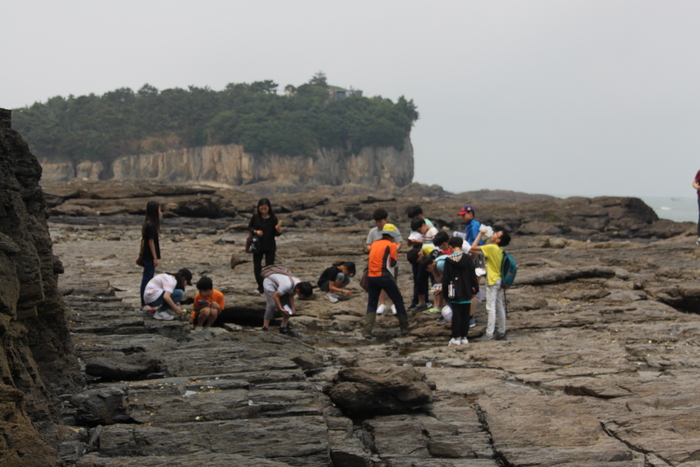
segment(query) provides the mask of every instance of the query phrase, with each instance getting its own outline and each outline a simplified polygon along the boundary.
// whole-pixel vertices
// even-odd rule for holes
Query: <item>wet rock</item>
[[[117,381],[132,381],[145,379],[152,375],[163,371],[159,360],[143,353],[135,353],[128,355],[115,356],[110,358],[102,357],[94,358],[86,361],[86,367],[85,371],[87,375],[100,378],[102,382]]]
[[[328,394],[334,403],[351,413],[378,414],[404,413],[412,411],[417,407],[427,404],[432,400],[432,388],[433,384],[426,380],[425,375],[410,367],[390,368],[374,370],[363,368],[347,368],[342,370],[334,377],[332,382],[324,386],[324,393]]]

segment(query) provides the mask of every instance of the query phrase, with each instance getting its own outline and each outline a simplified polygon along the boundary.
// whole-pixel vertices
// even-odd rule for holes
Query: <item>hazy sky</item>
[[[413,99],[421,115],[411,134],[415,153],[415,182],[438,184],[453,192],[488,188],[563,195],[695,196],[690,184],[700,165],[697,155],[700,144],[700,2],[694,1],[398,1],[205,1],[4,1],[0,18],[0,107],[17,108],[58,95],[100,94],[123,86],[137,90],[146,82],[160,89],[193,85],[220,90],[228,83],[272,79],[281,86],[302,84],[318,71],[325,72],[331,84],[362,89],[366,96]]]

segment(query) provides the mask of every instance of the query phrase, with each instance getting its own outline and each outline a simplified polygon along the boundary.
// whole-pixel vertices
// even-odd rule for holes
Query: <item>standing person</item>
[[[511,239],[507,231],[501,228],[494,228],[495,232],[490,239],[490,243],[479,247],[478,243],[488,228],[482,225],[481,230],[472,246],[472,250],[483,252],[486,261],[487,277],[486,297],[488,318],[486,332],[481,341],[486,341],[494,339],[499,340],[505,339],[506,331],[506,317],[503,299],[503,292],[501,288],[501,269],[504,255],[502,247],[507,246]],[[496,323],[498,323],[498,332],[494,335]]]
[[[382,238],[381,231],[388,222],[388,214],[386,210],[382,208],[377,208],[373,213],[373,219],[376,225],[369,232],[366,240],[365,251],[369,252],[371,247],[372,243]],[[387,309],[386,304],[386,293],[382,291],[379,297],[379,306],[376,311],[377,314],[381,314],[385,313]],[[397,252],[400,250],[404,240],[398,232],[398,236],[394,238]],[[391,308],[393,314],[396,314],[396,307],[394,303]]]
[[[194,300],[193,315],[193,329],[205,329],[211,327],[225,307],[225,302],[223,293],[213,288],[213,283],[210,277],[205,276],[200,278],[196,285],[198,292],[195,296]]]
[[[475,219],[475,213],[474,208],[470,205],[464,205],[461,211],[458,213],[466,223],[465,228],[465,239],[469,245],[472,245],[479,234],[481,226],[481,223]],[[485,261],[483,253],[477,252],[472,254],[476,267],[484,267]],[[476,305],[477,301],[472,299],[470,307],[470,327],[476,327],[475,317]],[[484,243],[483,239],[480,239],[478,245],[482,246]]]
[[[349,296],[352,292],[345,288],[350,282],[350,278],[354,276],[356,272],[356,268],[354,262],[338,262],[325,269],[319,278],[317,282],[320,289],[325,292],[324,297],[332,303],[335,303],[339,301],[337,294],[340,293]]]
[[[144,294],[146,287],[149,282],[155,275],[155,269],[158,265],[161,257],[159,244],[160,224],[160,218],[162,214],[161,204],[156,201],[148,201],[146,208],[146,216],[145,221],[142,227],[142,232],[140,256],[143,269],[143,274],[140,288],[141,306],[143,311],[154,311],[152,307],[148,306],[144,300]]]
[[[458,237],[451,237],[448,243],[451,254],[445,259],[442,280],[442,295],[449,303],[452,310],[452,337],[447,346],[468,344],[467,334],[469,329],[470,305],[473,296],[478,290],[478,283],[473,262],[470,255],[462,253],[462,239]]]
[[[372,338],[372,330],[376,320],[378,300],[381,292],[385,291],[396,307],[401,332],[404,336],[418,325],[409,325],[407,315],[401,294],[395,281],[395,268],[398,260],[397,253],[397,244],[392,240],[400,237],[395,225],[386,223],[380,232],[381,238],[371,244],[368,265],[368,301],[365,319],[365,338]]]
[[[698,203],[699,211],[700,213],[700,171],[698,171],[692,184],[693,188],[697,190]],[[700,220],[699,218],[698,227],[698,239],[696,240],[696,244],[700,245]]]
[[[260,274],[262,269],[262,259],[265,258],[265,266],[274,264],[276,249],[276,237],[282,234],[281,225],[272,211],[271,202],[266,198],[261,198],[258,203],[253,216],[250,221],[248,228],[251,233],[259,238],[259,247],[257,252],[253,253],[254,273],[257,285],[257,290],[261,295],[264,291],[263,286],[263,279]]]
[[[180,314],[182,311],[178,304],[184,297],[185,289],[186,285],[191,285],[192,275],[189,269],[184,268],[175,273],[166,273],[157,275],[150,280],[146,287],[143,298],[146,304],[152,307],[161,307],[154,313],[154,318],[158,320],[173,320],[175,313]]]

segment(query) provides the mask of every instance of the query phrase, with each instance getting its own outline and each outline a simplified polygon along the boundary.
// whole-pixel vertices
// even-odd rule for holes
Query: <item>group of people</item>
[[[413,282],[413,298],[407,310],[397,284],[399,253],[404,240],[395,225],[388,222],[388,212],[380,207],[373,212],[374,226],[368,234],[365,247],[368,257],[365,286],[368,296],[364,325],[364,337],[371,338],[377,315],[391,311],[398,319],[402,335],[417,327],[417,323],[409,323],[408,313],[424,310],[439,313],[442,309],[452,313],[443,315],[452,321],[452,337],[448,345],[466,345],[469,327],[474,325],[475,298],[479,292],[481,275],[485,273],[488,322],[483,340],[506,338],[505,311],[500,281],[503,249],[511,241],[508,232],[499,228],[492,232],[476,220],[473,206],[466,205],[459,213],[466,223],[464,234],[456,232],[453,237],[435,227],[418,206],[409,207],[407,214],[411,221],[407,259],[412,264]],[[248,226],[251,238],[257,236],[257,246],[253,256],[256,291],[265,295],[266,301],[262,330],[267,332],[276,310],[283,315],[278,332],[295,337],[288,320],[296,313],[295,297],[302,299],[309,298],[313,292],[311,284],[296,277],[286,268],[275,265],[276,239],[282,232],[281,223],[273,212],[270,200],[264,198],[259,200]],[[140,292],[142,310],[154,313],[154,319],[171,320],[182,311],[179,305],[183,298],[186,285],[192,285],[192,274],[186,267],[174,273],[154,274],[161,258],[159,240],[162,209],[158,202],[152,201],[147,204],[138,263],[144,268]],[[196,284],[197,290],[191,319],[195,330],[210,327],[225,308],[224,295],[213,287],[212,279],[204,275]],[[353,293],[347,287],[356,270],[354,262],[342,261],[331,265],[320,274],[317,285],[329,302],[336,303],[340,296],[349,297]],[[387,308],[387,297],[393,304]],[[431,291],[434,303],[429,301]]]
[[[377,314],[385,313],[387,309],[385,302],[387,296],[393,301],[392,312],[396,314],[403,334],[410,332],[417,324],[409,324],[408,313],[421,311],[441,313],[440,304],[445,303],[443,317],[438,323],[452,322],[452,335],[448,345],[463,345],[468,343],[468,330],[475,325],[474,316],[477,295],[480,289],[480,277],[486,275],[486,304],[488,320],[485,333],[481,340],[505,339],[506,333],[504,295],[501,286],[501,267],[504,255],[503,248],[510,243],[510,235],[505,229],[482,226],[475,218],[474,208],[470,205],[465,205],[458,214],[466,223],[464,234],[457,232],[451,237],[445,232],[438,230],[429,219],[425,218],[419,205],[407,208],[407,214],[411,221],[411,231],[408,237],[409,250],[406,256],[412,266],[413,280],[413,300],[407,311],[404,305],[403,298],[397,286],[398,268],[398,253],[403,244],[403,239],[395,225],[388,222],[388,212],[380,207],[372,214],[376,226],[368,234],[366,248],[369,253],[367,276],[368,305],[366,310],[364,330],[366,338],[371,338]],[[428,300],[430,290],[433,294],[434,304]]]

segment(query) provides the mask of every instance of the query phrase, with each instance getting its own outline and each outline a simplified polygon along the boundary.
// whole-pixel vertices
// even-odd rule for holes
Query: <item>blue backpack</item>
[[[501,280],[501,288],[508,288],[513,286],[516,274],[517,274],[517,267],[516,260],[510,255],[503,250],[503,258],[501,272],[502,279]]]

